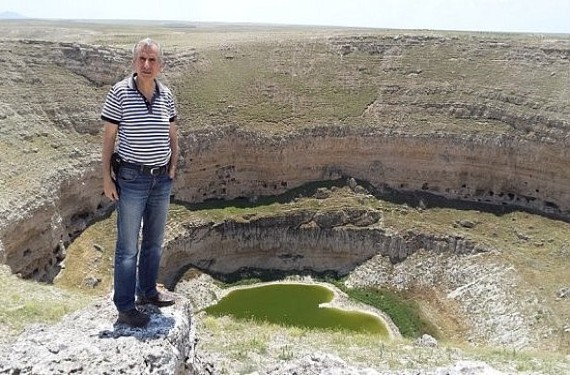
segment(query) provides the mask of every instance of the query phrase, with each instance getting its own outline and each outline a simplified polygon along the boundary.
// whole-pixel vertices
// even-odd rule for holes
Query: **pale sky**
[[[120,19],[179,20],[195,22],[240,22],[309,25],[317,25],[403,29],[527,32],[538,33],[570,33],[570,0],[0,0],[0,13],[9,11],[33,18],[72,19]]]

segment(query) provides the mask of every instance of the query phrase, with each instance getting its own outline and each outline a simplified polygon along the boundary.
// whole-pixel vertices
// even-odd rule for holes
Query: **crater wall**
[[[174,188],[174,198],[188,202],[198,202],[213,199],[232,199],[243,197],[253,200],[257,197],[277,195],[310,182],[335,179],[346,176],[366,181],[379,189],[387,188],[402,192],[425,192],[446,198],[520,207],[567,218],[570,202],[569,171],[564,167],[570,160],[565,148],[533,141],[504,136],[494,138],[396,134],[358,131],[341,128],[311,129],[281,137],[264,135],[227,127],[210,132],[196,132],[183,138],[182,142],[185,153]],[[26,277],[50,279],[58,262],[65,256],[63,246],[109,203],[102,198],[97,164],[93,163],[90,169],[78,177],[61,182],[46,203],[30,209],[19,219],[9,223],[3,231],[4,262]],[[229,270],[213,268],[217,273]],[[305,262],[313,264],[307,256]]]
[[[285,136],[267,136],[246,132],[229,127],[186,136],[182,143],[186,152],[175,189],[176,198],[189,202],[282,194],[288,190],[313,181],[336,179],[345,176],[369,182],[378,189],[389,189],[402,192],[424,192],[450,199],[515,206],[567,218],[570,205],[569,170],[565,167],[570,160],[569,150],[561,145],[503,135],[493,137],[434,134],[417,135],[350,129],[346,127],[333,127],[309,129]]]
[[[5,227],[0,227],[0,254],[3,263],[8,265],[14,273],[19,274],[23,277],[47,282],[52,281],[59,271],[59,264],[65,257],[65,247],[94,220],[103,216],[112,209],[109,203],[102,195],[100,177],[97,169],[66,178],[58,183],[54,181],[46,183],[44,194],[28,201],[29,205],[13,215],[13,220],[6,223]]]
[[[229,220],[219,223],[186,223],[183,229],[166,243],[160,271],[162,282],[168,286],[174,286],[182,273],[191,266],[223,278],[251,276],[260,271],[334,273],[341,276],[346,275],[358,265],[378,254],[389,257],[393,262],[399,262],[421,249],[429,251],[462,254],[489,251],[483,246],[458,236],[446,235],[438,236],[421,233],[393,233],[381,226],[381,213],[373,210],[346,209],[342,210],[314,211],[302,210],[269,217],[253,219],[247,222]]]
[[[368,182],[379,190],[386,189],[408,193],[425,192],[444,198],[486,203],[502,206],[516,206],[568,219],[570,199],[569,171],[564,167],[570,160],[566,148],[540,142],[505,136],[495,138],[398,134],[348,130],[341,127],[309,129],[285,136],[269,136],[228,127],[221,127],[210,132],[197,131],[181,138],[184,155],[174,189],[174,198],[188,202],[200,202],[213,199],[228,200],[243,197],[253,200],[262,196],[278,195],[311,182],[351,177]],[[92,219],[108,211],[110,203],[102,196],[98,165],[95,161],[79,176],[52,184],[53,193],[6,225],[0,236],[3,246],[3,260],[17,273],[40,280],[49,280],[56,274],[58,263],[65,257],[63,245],[85,228]],[[318,271],[329,267],[321,254],[314,258],[307,254],[295,261],[284,255],[275,259],[277,270],[302,264]],[[377,251],[343,255],[332,245],[318,250],[332,258],[345,256],[352,261],[335,260],[337,270],[342,273],[354,265],[355,259],[362,261]],[[298,236],[303,244],[315,252],[318,246],[311,244],[311,236],[318,236],[315,229],[296,230],[293,234],[282,228],[283,236]],[[254,239],[262,255],[269,249],[279,252],[279,240],[272,240],[270,234],[277,234],[268,228],[267,236]],[[220,237],[216,241],[219,251],[230,251],[234,245],[254,249],[254,244],[244,245]],[[248,262],[233,260],[244,267],[260,264],[275,266],[249,251],[246,256]],[[223,266],[210,264],[212,272],[226,273],[236,271]],[[202,268],[210,261],[208,257],[197,262]],[[214,244],[204,244],[204,254]],[[234,259],[225,252],[222,258]]]

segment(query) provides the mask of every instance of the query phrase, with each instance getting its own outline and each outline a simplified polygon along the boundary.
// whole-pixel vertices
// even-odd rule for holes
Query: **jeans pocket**
[[[120,168],[119,173],[119,178],[123,180],[123,181],[130,182],[136,180],[139,174],[139,171],[135,169],[122,167],[124,168]]]

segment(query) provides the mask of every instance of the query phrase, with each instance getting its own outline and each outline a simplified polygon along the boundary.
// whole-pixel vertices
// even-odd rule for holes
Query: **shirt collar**
[[[128,83],[128,87],[134,90],[138,90],[135,78],[137,75],[137,73],[133,73],[131,77],[129,78]],[[156,86],[156,90],[158,94],[162,94],[160,93],[164,92],[164,87],[160,81],[156,79],[155,80]]]

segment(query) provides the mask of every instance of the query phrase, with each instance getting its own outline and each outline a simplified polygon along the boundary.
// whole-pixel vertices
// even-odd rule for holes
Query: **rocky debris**
[[[313,221],[320,227],[324,229],[329,229],[335,227],[346,225],[348,222],[348,216],[345,210],[335,210],[333,211],[320,211],[315,213],[313,217]]]
[[[530,236],[524,233],[517,231],[515,233],[516,237],[522,241],[528,241],[532,238]]]
[[[570,287],[563,287],[558,291],[557,296],[559,298],[570,298]]]
[[[151,317],[149,325],[141,329],[135,329],[116,322],[117,315],[113,303],[108,297],[97,301],[85,309],[76,312],[65,317],[55,325],[31,327],[18,337],[16,341],[0,348],[0,373],[5,374],[35,375],[68,374],[131,374],[136,375],[147,374],[164,375],[187,374],[200,374],[195,365],[195,333],[190,319],[191,307],[186,299],[180,298],[174,306],[160,309],[150,305],[142,307]]]
[[[415,345],[425,347],[437,347],[438,345],[438,341],[433,337],[427,334],[425,334],[416,340]]]
[[[331,354],[317,352],[315,353],[304,357],[286,364],[280,364],[266,372],[267,375],[279,375],[302,374],[314,374],[349,375],[376,375],[379,373],[372,369],[359,369],[349,365],[341,359]]]
[[[466,228],[470,228],[470,229],[475,227],[476,225],[476,223],[472,221],[464,219],[460,219],[456,224],[462,227]]]
[[[350,177],[347,182],[347,184],[352,191],[357,194],[368,195],[371,193],[364,187],[358,184],[358,182],[352,177]]]
[[[351,209],[353,210],[348,210],[349,222],[358,227],[368,227],[379,223],[382,217],[382,213],[378,210],[362,209]]]
[[[326,199],[330,197],[332,193],[331,193],[330,189],[324,188],[319,188],[313,195],[314,198],[317,199]]]
[[[441,290],[445,295],[443,304],[450,305],[453,301],[458,303],[460,320],[466,325],[464,339],[474,344],[480,343],[514,348],[518,350],[535,347],[547,337],[553,337],[555,329],[536,319],[537,314],[548,315],[541,296],[528,291],[525,298],[520,298],[517,293],[522,281],[513,267],[493,258],[493,253],[461,256],[450,254],[429,254],[425,252],[419,252],[407,258],[405,262],[393,264],[383,257],[377,256],[358,267],[350,275],[346,284],[350,286],[389,288],[400,290]]]
[[[222,295],[222,290],[214,281],[212,277],[206,274],[199,274],[199,275],[188,280],[183,279],[178,282],[175,290],[177,294],[183,295],[190,300],[194,310],[198,311],[216,303],[219,299],[218,296]]]
[[[496,370],[483,362],[477,361],[459,361],[453,365],[445,368],[441,368],[431,371],[423,371],[415,372],[415,374],[420,375],[500,375],[505,373]]]
[[[476,361],[459,361],[451,366],[439,368],[432,370],[419,369],[409,370],[387,371],[376,371],[375,369],[352,366],[348,364],[340,358],[326,353],[317,352],[286,364],[280,364],[264,373],[268,375],[314,374],[343,375],[500,375],[504,373],[494,369],[485,363]]]
[[[101,279],[97,277],[92,275],[87,275],[83,280],[82,285],[83,285],[89,288],[95,288],[101,281]]]

